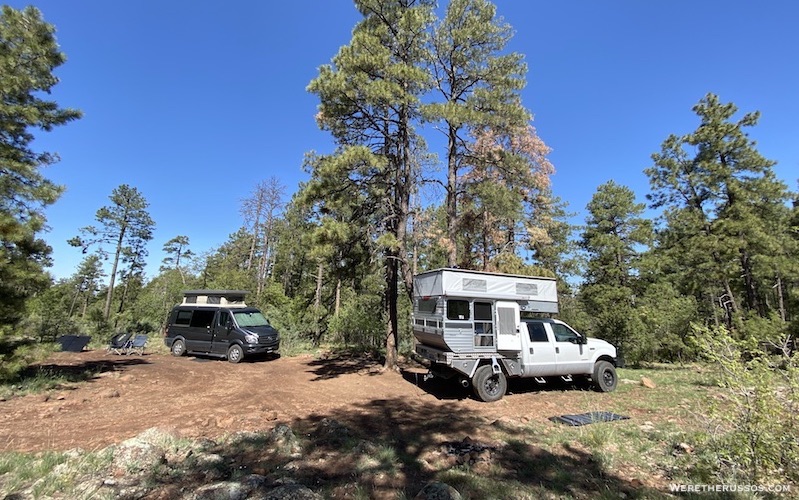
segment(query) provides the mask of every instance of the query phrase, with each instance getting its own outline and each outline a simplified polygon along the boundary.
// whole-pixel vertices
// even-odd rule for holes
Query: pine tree
[[[512,28],[496,16],[496,6],[486,0],[452,0],[447,7],[445,17],[437,24],[432,38],[431,65],[436,89],[443,101],[425,105],[424,113],[427,120],[442,123],[447,142],[446,150],[447,172],[445,201],[448,244],[448,266],[459,264],[458,254],[461,214],[458,202],[466,195],[464,173],[475,164],[475,135],[484,130],[504,130],[524,128],[531,119],[529,112],[521,105],[519,93],[525,85],[526,67],[519,53],[505,53],[505,48],[512,35]]]
[[[32,146],[34,139],[33,128],[45,132],[79,118],[82,114],[77,110],[59,107],[56,102],[43,99],[59,81],[53,71],[65,62],[66,56],[59,50],[54,27],[44,21],[39,10],[31,6],[20,11],[4,5],[0,17],[0,325],[0,334],[20,319],[25,298],[49,285],[49,278],[42,269],[49,264],[50,247],[36,235],[45,228],[44,208],[56,201],[63,189],[41,175],[41,169],[58,161],[57,154],[33,151]]]
[[[785,272],[786,259],[774,259],[775,255],[785,254],[782,242],[787,231],[789,193],[786,186],[776,178],[773,169],[774,162],[762,157],[744,130],[757,124],[760,113],[747,113],[739,121],[732,121],[738,107],[731,103],[724,104],[713,94],[707,94],[693,109],[700,119],[700,125],[694,132],[681,136],[672,135],[663,142],[661,152],[653,155],[654,165],[646,170],[652,187],[650,199],[654,208],[665,208],[666,227],[659,235],[659,249],[680,270],[682,291],[694,295],[711,317],[716,316],[720,305],[728,326],[740,327],[738,320],[752,314],[764,316],[768,313],[767,298],[776,278]]]
[[[399,320],[398,303],[400,282],[404,283],[407,292],[411,294],[412,282],[411,267],[408,261],[407,234],[410,212],[410,198],[416,184],[417,158],[425,148],[414,130],[414,122],[419,115],[420,97],[429,86],[429,77],[424,67],[429,27],[432,22],[433,0],[356,0],[355,5],[365,18],[354,28],[351,43],[341,48],[331,64],[321,67],[319,76],[310,83],[309,90],[320,97],[318,121],[321,128],[330,131],[339,146],[335,154],[309,161],[313,176],[307,188],[321,201],[351,189],[354,195],[366,192],[373,210],[361,224],[375,227],[380,254],[385,270],[385,302],[387,320],[385,368],[395,369],[399,339]]]
[[[88,226],[80,230],[83,237],[78,236],[69,240],[70,245],[82,247],[85,253],[90,246],[99,245],[99,253],[103,256],[107,255],[102,245],[107,244],[113,245],[113,257],[108,290],[102,317],[107,321],[109,319],[116,275],[121,260],[128,264],[128,271],[131,276],[143,267],[143,258],[146,254],[145,244],[151,240],[155,224],[147,211],[148,203],[141,193],[134,187],[123,184],[113,190],[110,196],[111,205],[100,208],[96,214],[96,219],[101,225],[100,227]]]
[[[609,181],[599,187],[587,206],[588,216],[580,245],[587,255],[585,282],[580,292],[588,313],[593,319],[595,333],[620,347],[633,363],[642,357],[638,351],[643,343],[637,337],[641,335],[642,329],[635,311],[637,287],[637,266],[642,247],[651,243],[652,233],[651,221],[641,217],[646,205],[635,203],[635,194],[627,187]]]

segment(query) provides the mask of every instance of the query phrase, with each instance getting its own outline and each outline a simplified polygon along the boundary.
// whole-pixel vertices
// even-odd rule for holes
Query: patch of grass
[[[96,370],[87,369],[76,371],[61,371],[48,367],[30,366],[18,372],[14,378],[0,385],[0,397],[8,398],[31,394],[41,393],[65,387],[73,383],[89,380],[97,374]]]
[[[13,452],[0,454],[0,475],[3,479],[0,483],[0,493],[4,497],[16,494],[33,498],[52,497],[59,494],[67,498],[98,498],[96,491],[113,457],[111,449],[107,449],[96,453],[86,453],[75,451],[61,453],[47,452],[36,454],[28,454]]]

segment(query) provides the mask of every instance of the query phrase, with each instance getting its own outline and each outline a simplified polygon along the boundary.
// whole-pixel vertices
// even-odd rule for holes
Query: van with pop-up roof
[[[230,363],[237,363],[246,357],[256,354],[277,353],[279,348],[279,333],[270,324],[259,309],[245,305],[244,298],[248,292],[239,290],[193,290],[184,292],[183,302],[173,308],[168,317],[165,332],[165,343],[175,357],[189,353],[200,354],[226,358]]]

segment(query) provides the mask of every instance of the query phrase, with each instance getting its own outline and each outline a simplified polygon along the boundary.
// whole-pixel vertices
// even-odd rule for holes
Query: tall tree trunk
[[[398,261],[390,254],[387,261],[386,284],[386,304],[388,320],[386,334],[386,358],[383,369],[397,371],[398,349],[399,340],[397,303],[398,293]]]
[[[318,263],[316,282],[314,309],[315,325],[315,334],[316,344],[318,344],[321,338],[321,302],[323,279],[323,264],[321,260]]]
[[[756,285],[753,275],[751,260],[748,252],[743,247],[740,251],[740,262],[743,274],[745,289],[745,295],[747,308],[750,310],[757,311],[761,316],[765,316],[765,311],[762,310],[757,296]]]
[[[253,226],[253,233],[248,257],[247,270],[251,270],[255,254],[255,250],[257,243],[259,230],[260,220],[260,207],[256,212],[256,217]]]
[[[269,268],[269,264],[271,257],[270,248],[271,244],[274,220],[273,216],[270,212],[267,217],[264,228],[264,234],[261,259],[259,265],[257,285],[257,296],[260,297],[263,291]]]
[[[778,304],[780,316],[782,322],[786,322],[786,313],[783,293],[782,286],[782,282],[779,273],[776,278],[777,280],[776,286],[778,297]]]
[[[409,128],[410,117],[407,106],[403,106],[399,114],[400,124],[401,149],[402,153],[400,169],[400,177],[397,192],[399,198],[398,203],[398,216],[396,232],[398,243],[398,252],[400,271],[408,298],[413,298],[413,278],[410,264],[408,260],[408,238],[407,233],[409,220],[411,196],[414,175],[411,154],[411,142]]]
[[[80,287],[77,287],[74,295],[72,300],[68,315],[69,318],[71,318],[73,314],[77,301],[78,298],[80,294]]]
[[[110,315],[111,302],[114,290],[115,279],[122,248],[123,244],[126,227],[122,226],[117,242],[117,244],[114,259],[110,276],[110,281],[106,298],[103,318],[107,321]]]
[[[446,192],[446,213],[447,235],[450,247],[448,248],[447,263],[448,267],[455,267],[457,263],[457,230],[458,224],[457,201],[458,188],[457,181],[457,128],[453,126],[449,127],[447,151],[448,157],[448,166]]]
[[[338,277],[336,285],[335,298],[335,303],[334,316],[338,317],[340,310],[341,287],[341,279],[339,278]]]

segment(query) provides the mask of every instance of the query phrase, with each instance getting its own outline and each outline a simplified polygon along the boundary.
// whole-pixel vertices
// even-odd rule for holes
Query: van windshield
[[[237,324],[241,327],[249,327],[270,326],[268,321],[260,311],[250,311],[248,312],[237,312],[233,313]]]

